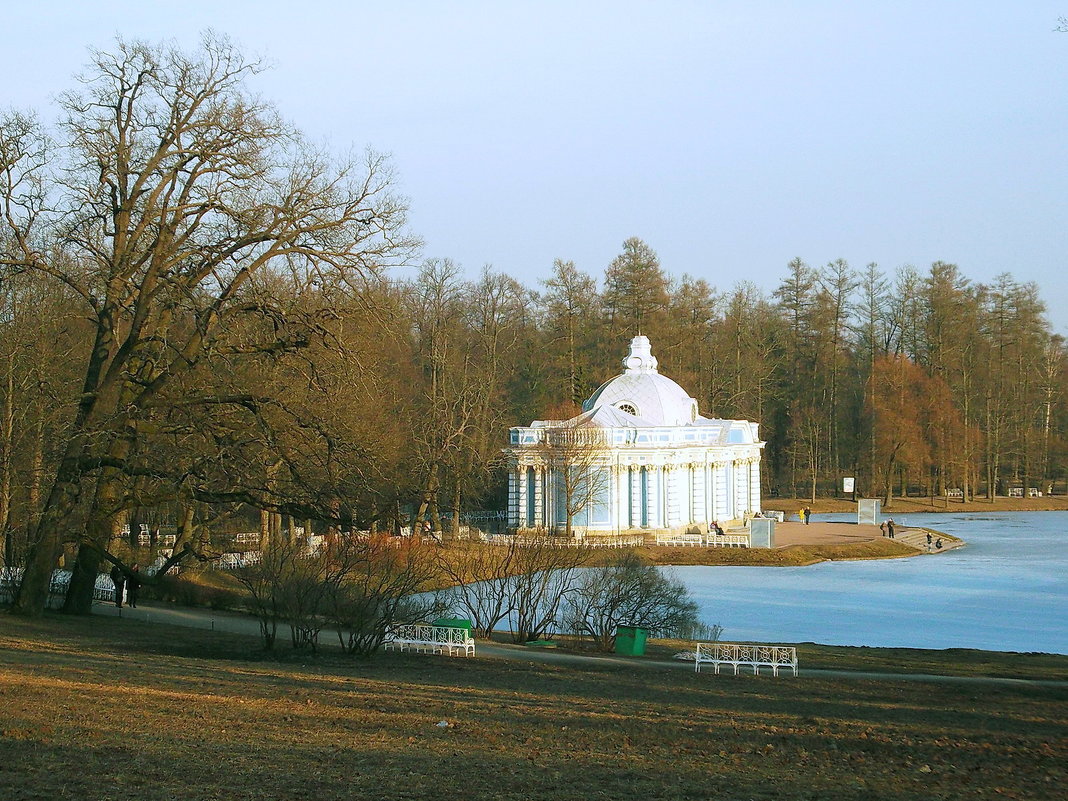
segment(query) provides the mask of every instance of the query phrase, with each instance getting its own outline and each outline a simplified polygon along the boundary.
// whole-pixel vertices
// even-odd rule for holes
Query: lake
[[[822,563],[806,567],[677,567],[669,569],[689,587],[705,622],[722,624],[725,641],[812,642],[828,644],[928,648],[962,647],[1004,651],[1068,653],[1068,512],[905,515],[894,519],[906,525],[930,527],[965,539],[968,546],[942,554],[889,560]],[[855,520],[855,515],[814,515],[814,519],[830,521]]]

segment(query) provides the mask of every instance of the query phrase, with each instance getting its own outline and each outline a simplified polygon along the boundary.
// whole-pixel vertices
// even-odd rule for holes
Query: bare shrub
[[[572,633],[592,637],[598,650],[609,651],[614,647],[616,631],[619,625],[641,626],[660,636],[672,636],[700,625],[697,618],[698,608],[685,585],[652,565],[644,563],[637,554],[628,551],[607,565],[582,571],[573,589],[567,595],[563,617],[565,627]]]
[[[471,620],[474,636],[487,639],[499,623],[507,618],[511,609],[511,582],[519,560],[519,541],[516,537],[499,538],[498,544],[475,542],[456,543],[440,552],[438,562],[439,571],[454,585],[447,593],[448,601],[464,616]]]
[[[589,546],[561,540],[544,534],[524,538],[522,545],[516,549],[513,576],[508,582],[508,592],[512,639],[516,642],[525,642],[547,637],[555,632],[564,599],[574,588],[578,569],[587,563],[591,554]]]
[[[327,613],[329,620],[337,627],[340,644],[347,653],[369,656],[381,647],[390,626],[400,623],[419,622],[444,611],[442,602],[436,597],[418,594],[428,581],[436,575],[435,545],[413,539],[391,538],[387,536],[351,538],[340,543],[333,558],[335,564]]]
[[[257,617],[265,649],[272,650],[275,644],[278,625],[284,618],[282,584],[299,552],[298,547],[285,543],[279,543],[263,551],[259,561],[243,565],[234,571],[234,576],[249,594],[250,611]]]

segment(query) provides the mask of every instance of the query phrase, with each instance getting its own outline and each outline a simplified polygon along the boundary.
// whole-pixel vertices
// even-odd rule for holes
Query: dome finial
[[[639,335],[631,339],[629,353],[623,360],[623,365],[627,374],[640,373],[657,373],[658,362],[651,352],[651,345],[647,336]]]

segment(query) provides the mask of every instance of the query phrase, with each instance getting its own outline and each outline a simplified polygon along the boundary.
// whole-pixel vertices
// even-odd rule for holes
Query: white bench
[[[399,624],[388,629],[383,645],[385,650],[412,651],[453,655],[471,656],[474,652],[474,641],[466,629],[453,627],[422,624]]]
[[[735,534],[727,534],[723,535],[709,535],[707,539],[707,547],[735,547],[746,548],[750,547],[750,536],[747,534],[733,535]]]
[[[752,667],[754,674],[758,674],[761,667],[770,667],[776,677],[780,668],[788,668],[797,676],[797,661],[796,648],[791,646],[727,643],[716,643],[698,643],[696,647],[695,672],[700,672],[703,663],[714,665],[716,675],[720,672],[720,665],[732,665],[736,676],[740,667]]]

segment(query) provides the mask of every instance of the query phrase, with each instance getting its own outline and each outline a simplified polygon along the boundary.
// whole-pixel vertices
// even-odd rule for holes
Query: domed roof
[[[652,354],[649,339],[643,335],[632,338],[628,355],[623,360],[624,372],[603,384],[583,405],[583,412],[606,406],[612,407],[641,420],[635,420],[632,424],[636,426],[675,426],[693,424],[698,418],[697,401],[691,397],[674,381],[658,373],[658,362]]]

